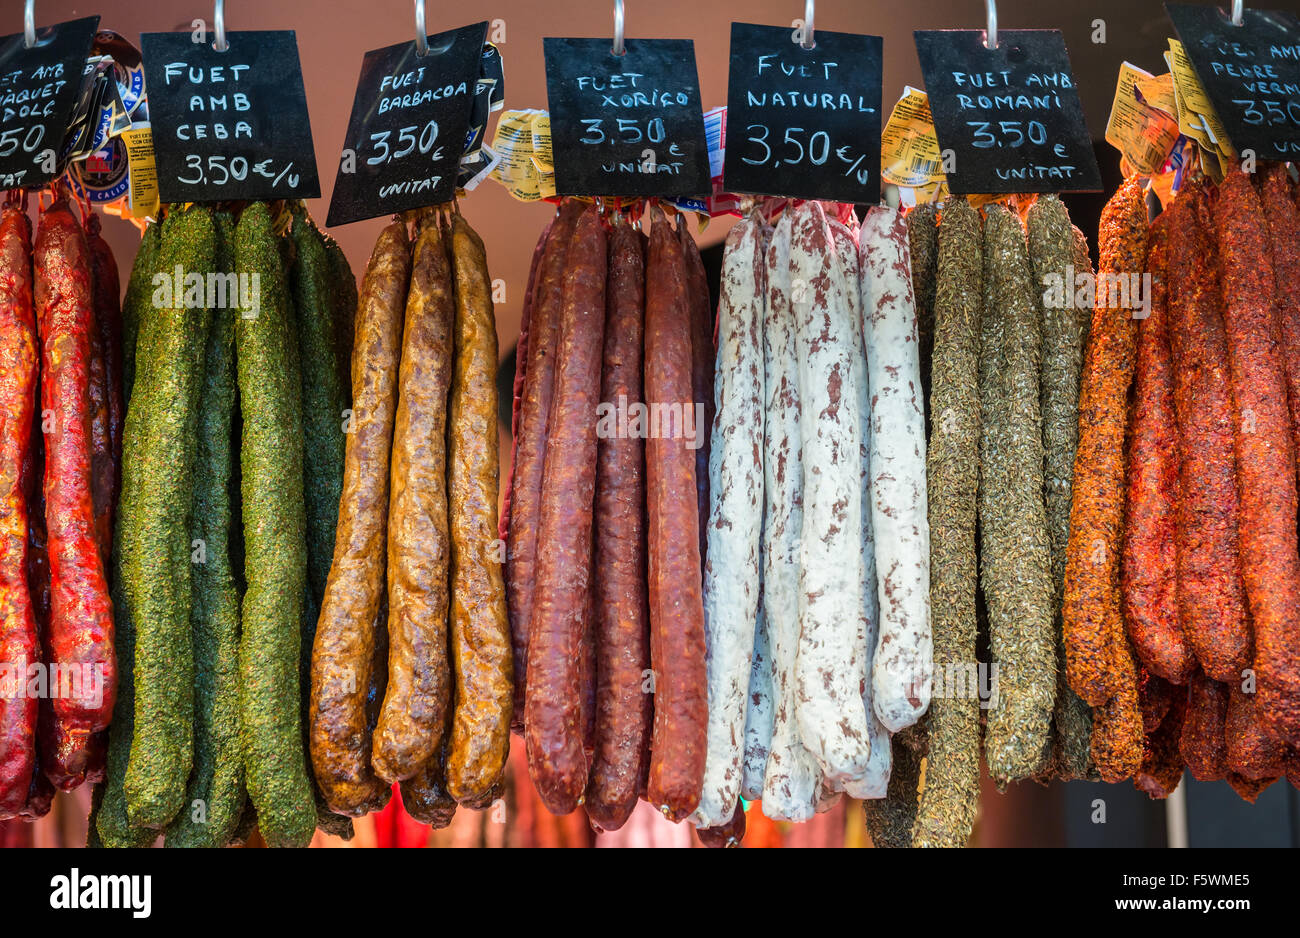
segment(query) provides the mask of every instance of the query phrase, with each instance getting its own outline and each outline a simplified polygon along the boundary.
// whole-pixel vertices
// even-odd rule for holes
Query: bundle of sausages
[[[516,378],[515,451],[509,497],[507,583],[529,770],[547,808],[565,814],[581,804],[599,830],[619,829],[642,794],[674,822],[689,818],[707,844],[734,845],[744,834],[741,798],[761,798],[766,816],[803,821],[833,806],[842,794],[883,798],[889,776],[889,733],[914,723],[929,704],[929,591],[923,419],[907,227],[895,211],[874,210],[860,236],[851,213],[808,203],[787,206],[773,229],[755,212],[732,230],[726,248],[716,335],[702,262],[687,230],[651,207],[646,238],[621,214],[566,201],[537,249]]]
[[[1151,270],[1151,314],[1135,325],[1125,312],[1105,308],[1102,281],[1092,327],[1114,337],[1094,358],[1090,350],[1084,390],[1112,399],[1106,415],[1090,410],[1111,441],[1104,450],[1083,451],[1085,411],[1081,410],[1080,472],[1094,478],[1098,501],[1077,495],[1070,557],[1080,592],[1068,635],[1076,663],[1070,682],[1100,710],[1092,749],[1104,778],[1129,779],[1154,797],[1167,797],[1187,766],[1199,780],[1225,779],[1248,801],[1288,772],[1295,782],[1300,730],[1300,565],[1297,549],[1296,451],[1300,433],[1300,260],[1300,216],[1284,164],[1268,164],[1252,176],[1235,166],[1218,188],[1201,179],[1185,185],[1169,208],[1149,226],[1138,180],[1130,180],[1110,204],[1102,240],[1103,268],[1117,272]]]
[[[144,234],[121,307],[119,368],[126,406],[121,435],[121,483],[109,565],[120,672],[103,782],[95,791],[89,828],[91,846],[148,846],[162,833],[166,846],[222,846],[247,840],[256,826],[271,846],[306,845],[317,826],[350,837],[350,823],[321,805],[305,760],[302,645],[309,639],[333,540],[347,405],[339,360],[346,357],[355,284],[340,249],[316,228],[300,203],[168,206]]]
[[[394,220],[380,235],[368,265],[356,309],[350,410],[337,532],[311,658],[310,751],[317,782],[331,810],[353,818],[383,807],[397,781],[407,813],[437,828],[449,824],[458,805],[482,810],[499,797],[507,760],[513,691],[511,650],[498,533],[497,335],[484,244],[458,211],[442,206]]]
[[[924,737],[909,735],[895,739],[896,773],[884,803],[868,806],[868,824],[877,845],[962,846],[970,837],[980,791],[980,751],[997,783],[1029,778],[1041,781],[1089,777],[1090,711],[1060,679],[1065,652],[1061,615],[1078,433],[1079,381],[1088,313],[1076,301],[1076,274],[1092,275],[1085,242],[1058,198],[1050,195],[976,209],[963,196],[946,202],[937,220],[935,210],[919,207],[907,216],[915,257],[915,294],[934,306],[920,313],[934,344],[929,369],[927,477],[931,542],[930,577],[936,691]],[[981,662],[976,653],[981,608],[987,619],[991,660]],[[921,753],[928,756],[924,791],[917,796]],[[981,745],[981,709],[988,712]]]
[[[121,353],[116,265],[92,214],[79,222],[62,189],[56,189],[51,204],[42,208],[33,243],[25,199],[9,198],[0,215],[0,465],[5,466],[0,484],[0,748],[0,819],[42,817],[49,811],[55,790],[69,791],[104,776],[105,737],[118,685],[113,613],[106,581],[122,432]]]

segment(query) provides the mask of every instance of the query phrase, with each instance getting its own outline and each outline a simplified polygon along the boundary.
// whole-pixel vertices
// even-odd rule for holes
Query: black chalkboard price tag
[[[731,34],[724,169],[724,186],[729,192],[784,196],[852,203],[876,203],[880,199],[882,44],[880,37],[817,31],[813,49],[804,49],[788,28],[732,23]]]
[[[1166,3],[1166,8],[1194,69],[1229,136],[1231,144],[1239,153],[1251,149],[1259,159],[1300,160],[1300,19],[1293,13],[1245,8],[1241,27],[1233,25],[1230,16],[1216,7]]]
[[[98,15],[37,29],[37,43],[30,49],[26,48],[23,32],[0,38],[0,189],[43,186],[58,175],[57,157],[80,93],[86,63],[99,21]]]
[[[470,130],[470,120],[475,100],[480,59],[488,25],[487,21],[428,37],[428,53],[421,58],[413,41],[367,52],[363,61],[327,219],[329,227],[449,201],[454,195],[460,161]]]
[[[914,35],[940,150],[952,150],[954,171],[947,174],[948,187],[954,194],[1015,193],[1079,191],[1101,192],[1101,178],[1062,34],[1056,30],[999,30],[997,48],[987,49],[983,30],[917,30]]]
[[[557,193],[564,195],[600,195],[630,197],[667,197],[704,196],[711,191],[706,138],[693,42],[689,40],[626,39],[624,56],[613,55],[611,39],[544,38],[544,52]]]
[[[164,202],[206,202],[232,200],[302,199],[319,197],[320,189],[295,33],[291,31],[239,31],[226,33],[228,49],[219,53],[210,40],[195,43],[190,32],[144,33],[141,37],[160,198]]]

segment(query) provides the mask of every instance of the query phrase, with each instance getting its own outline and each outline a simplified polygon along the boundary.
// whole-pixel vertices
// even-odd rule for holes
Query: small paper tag
[[[295,33],[291,31],[242,31],[227,33],[228,50],[218,53],[209,37],[197,43],[190,32],[141,34],[160,198],[165,202],[208,202],[230,200],[302,199],[319,197],[320,189]]]
[[[953,150],[952,170],[946,174],[949,188],[957,194],[1101,191],[1102,182],[1062,34],[1055,30],[1006,30],[999,32],[997,49],[986,48],[984,30],[918,30],[914,34],[939,144],[943,150]]]
[[[880,149],[882,40],[875,36],[817,31],[812,49],[805,49],[788,28],[732,23],[731,31],[727,134],[724,181],[731,192],[795,197],[849,203],[877,203],[880,198]]]
[[[1179,136],[1178,122],[1168,114],[1144,102],[1139,95],[1139,82],[1155,77],[1125,61],[1121,66],[1111,112],[1106,131],[1106,140],[1118,149],[1133,170],[1141,175],[1151,175],[1161,171]]]
[[[365,53],[363,59],[327,219],[330,227],[449,201],[454,195],[461,162],[467,143],[477,143],[470,126],[479,87],[480,58],[488,25],[486,21],[428,37],[428,53],[421,57],[413,40]],[[490,106],[484,97],[482,109],[484,123]]]
[[[1294,13],[1246,8],[1239,27],[1219,7],[1166,3],[1166,10],[1175,27],[1187,57],[1222,124],[1231,146],[1238,151],[1252,150],[1258,158],[1278,160],[1300,160],[1300,21]]]
[[[83,75],[100,17],[93,16],[38,29],[34,48],[26,49],[23,32],[0,38],[0,189],[40,187],[52,181],[63,169],[60,159],[65,133],[72,122],[83,84]]]
[[[544,38],[544,50],[557,192],[562,195],[649,197],[706,196],[710,191],[708,153],[693,42],[689,40],[627,39],[625,55],[614,55],[610,39]]]

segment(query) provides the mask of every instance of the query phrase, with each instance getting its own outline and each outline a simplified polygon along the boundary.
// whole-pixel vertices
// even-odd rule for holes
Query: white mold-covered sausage
[[[875,713],[892,733],[915,723],[928,708],[932,677],[932,649],[929,596],[929,532],[927,516],[926,447],[917,328],[907,227],[902,214],[888,207],[873,207],[868,213],[861,232],[861,280],[864,303],[863,331],[866,343],[871,409],[871,509],[880,606],[879,634],[873,657],[872,677]]]

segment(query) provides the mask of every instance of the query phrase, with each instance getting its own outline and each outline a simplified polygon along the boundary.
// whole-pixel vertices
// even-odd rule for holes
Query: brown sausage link
[[[1218,239],[1224,317],[1234,413],[1234,438],[1241,511],[1239,530],[1242,577],[1254,632],[1259,715],[1275,739],[1300,745],[1300,544],[1297,537],[1297,513],[1300,503],[1296,485],[1296,461],[1275,297],[1275,278],[1263,204],[1248,175],[1235,163],[1221,186],[1213,208],[1213,227]]]
[[[1200,781],[1214,781],[1227,777],[1226,719],[1229,697],[1229,686],[1213,680],[1198,669],[1189,680],[1186,716],[1180,743],[1180,752],[1193,777]]]
[[[393,433],[404,309],[411,266],[405,222],[395,221],[382,230],[371,256],[360,291],[352,365],[353,408],[351,430],[347,437],[343,487],[333,561],[328,579],[312,655],[310,746],[316,780],[332,811],[354,817],[382,808],[390,796],[390,789],[375,776],[370,766],[373,722],[368,718],[367,697],[375,691],[371,672],[376,660],[376,630],[385,628],[385,566],[389,501],[389,458]]]
[[[451,704],[452,676],[448,653],[449,569],[450,552],[446,482],[447,399],[452,375],[453,326],[455,311],[447,235],[433,212],[423,214],[414,250],[407,303],[391,461],[388,531],[388,684],[373,742],[372,765],[379,778],[392,782],[414,776],[442,745],[442,733]]]
[[[0,548],[0,820],[16,816],[25,805],[35,770],[38,699],[17,693],[19,682],[26,682],[29,665],[42,661],[35,612],[28,582],[28,531],[31,448],[40,441],[32,439],[39,373],[39,341],[34,313],[29,222],[18,205],[9,205],[0,217],[0,411],[5,417],[0,423]]]
[[[503,773],[507,759],[513,695],[511,643],[501,567],[494,555],[497,526],[499,455],[496,327],[484,243],[459,213],[451,221],[455,286],[454,363],[448,415],[447,477],[451,541],[451,611],[450,632],[456,699],[446,771],[448,793],[460,803],[476,803],[489,795]]]
[[[511,494],[510,524],[507,536],[506,585],[514,658],[515,691],[513,711],[515,730],[522,731],[525,708],[527,649],[534,594],[545,453],[548,443],[548,424],[551,411],[560,316],[567,270],[566,259],[571,237],[584,203],[572,199],[563,203],[550,228],[537,276],[533,304],[530,311],[527,359],[522,391]]]
[[[699,521],[694,457],[680,431],[670,437],[662,426],[647,439],[646,460],[648,535],[648,589],[651,631],[651,660],[656,680],[648,800],[674,822],[689,817],[698,804],[703,777],[707,738],[707,681],[698,531]],[[656,205],[651,211],[651,228],[646,270],[645,359],[645,396],[649,408],[692,401],[690,308],[686,269],[680,245],[661,210]]]
[[[683,215],[678,218],[677,229],[686,266],[688,297],[690,305],[692,402],[703,407],[703,419],[695,429],[699,446],[695,450],[696,478],[701,564],[707,563],[707,529],[709,513],[710,459],[711,432],[716,408],[714,388],[715,318],[706,273],[700,252]]]
[[[1219,265],[1205,207],[1205,188],[1193,185],[1182,192],[1170,210],[1168,239],[1170,332],[1174,379],[1174,407],[1179,435],[1181,485],[1175,533],[1180,623],[1201,668],[1214,680],[1237,681],[1250,662],[1251,646],[1238,549],[1239,506],[1232,434],[1232,411],[1227,342],[1219,295]]]
[[[600,574],[595,579],[597,678],[595,751],[585,801],[586,811],[597,830],[610,831],[621,829],[635,807],[644,770],[652,710],[652,697],[643,690],[644,672],[650,666],[646,574],[644,443],[638,434],[603,433],[599,439],[595,504],[595,565]],[[643,405],[644,257],[640,231],[616,215],[609,239],[607,303],[601,401],[607,407]]]
[[[520,416],[528,353],[529,326],[536,288],[538,271],[553,222],[544,230],[535,247],[530,266],[521,315],[520,331],[515,350],[515,373],[512,388],[511,440],[510,463],[499,521],[499,537],[504,541],[508,535],[515,463],[517,454]]]
[[[436,829],[443,829],[450,826],[457,809],[457,803],[446,790],[445,768],[447,755],[445,746],[440,746],[426,764],[412,777],[401,782],[399,787],[404,808],[411,817]]]
[[[530,775],[544,804],[555,815],[569,814],[581,801],[587,782],[581,678],[591,570],[593,509],[597,452],[595,413],[600,394],[600,371],[605,309],[606,235],[595,206],[588,206],[578,220],[567,248],[562,309],[554,358],[554,382],[538,522],[536,580],[528,637],[525,735]]]

